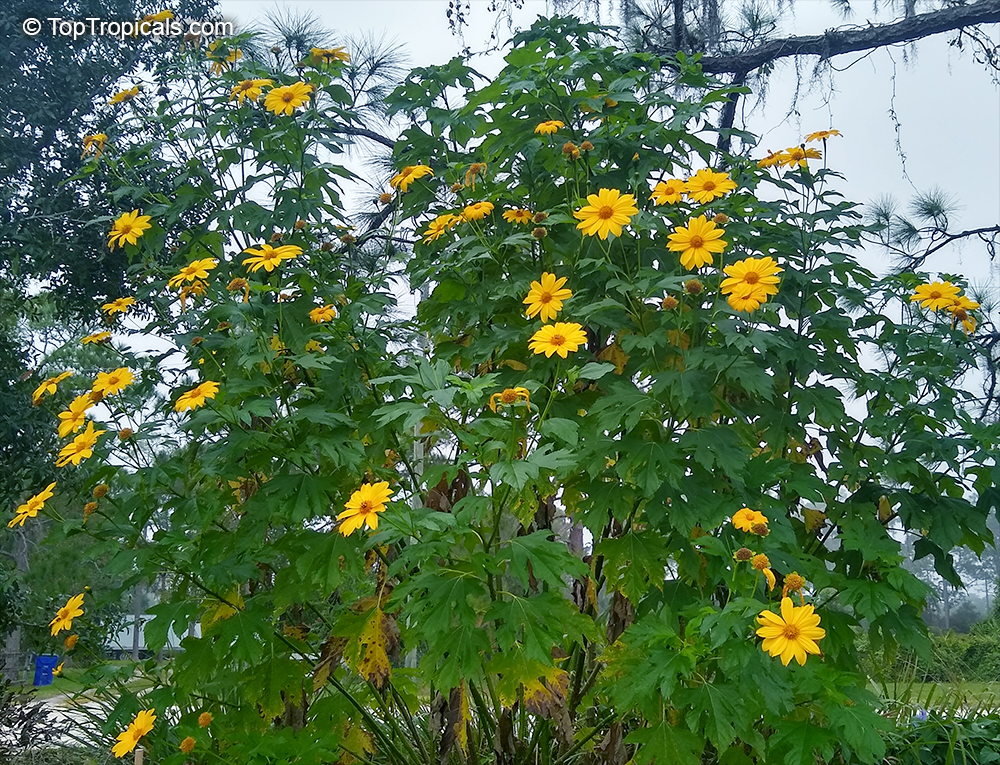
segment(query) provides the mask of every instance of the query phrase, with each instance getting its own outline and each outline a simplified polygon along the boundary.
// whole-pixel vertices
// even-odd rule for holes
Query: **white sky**
[[[957,231],[1000,223],[1000,92],[985,67],[974,62],[969,50],[959,51],[947,44],[954,35],[939,35],[910,46],[834,58],[835,77],[812,84],[808,79],[817,58],[805,58],[799,98],[792,109],[796,82],[793,59],[786,59],[770,81],[767,102],[754,108],[756,97],[745,103],[746,127],[761,136],[761,153],[798,144],[805,133],[835,127],[845,135],[829,142],[829,166],[845,174],[847,181],[838,188],[848,199],[864,203],[890,194],[905,204],[916,190],[925,191],[937,186],[957,199],[962,206],[952,225]],[[489,12],[487,0],[471,0],[472,27],[461,41],[448,31],[445,0],[221,0],[223,14],[245,27],[264,21],[268,13],[279,9],[312,13],[339,37],[362,33],[383,34],[404,44],[413,67],[445,63],[467,44],[472,50],[486,49],[495,16]],[[971,241],[965,245],[944,250],[927,268],[965,273],[975,285],[993,282],[983,244]],[[799,0],[783,16],[790,34],[812,34],[844,25],[827,0]],[[525,0],[523,8],[515,13],[515,24],[524,29],[539,15],[553,12],[545,0]],[[474,60],[472,66],[486,74],[498,71],[503,62],[495,55]],[[851,24],[865,26],[871,3],[859,0]],[[865,264],[878,271],[889,265],[886,259],[872,253]],[[889,109],[893,107],[900,126],[898,136],[906,160],[905,167],[896,147],[897,131]],[[602,0],[604,23],[616,18]],[[498,37],[507,39],[511,34],[504,26]],[[995,25],[990,31],[995,42],[1000,32]]]

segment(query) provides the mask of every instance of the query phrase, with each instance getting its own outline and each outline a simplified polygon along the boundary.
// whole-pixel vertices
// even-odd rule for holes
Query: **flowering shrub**
[[[877,762],[885,723],[860,671],[854,636],[865,630],[874,647],[920,647],[925,586],[900,566],[900,532],[916,534],[917,555],[932,555],[942,576],[957,581],[948,552],[956,544],[982,545],[994,494],[995,427],[979,421],[958,384],[977,359],[975,337],[923,311],[919,299],[946,300],[912,275],[879,280],[851,255],[862,230],[855,207],[829,188],[837,173],[815,163],[819,150],[759,166],[757,157],[719,156],[695,126],[726,94],[681,60],[678,82],[702,96],[684,100],[659,87],[666,62],[595,45],[596,28],[561,19],[544,21],[517,37],[506,70],[480,89],[464,63],[416,71],[392,95],[393,108],[415,118],[398,143],[384,227],[357,236],[345,232],[338,184],[351,174],[334,163],[356,118],[339,77],[346,57],[320,54],[293,79],[222,49],[185,51],[160,71],[178,92],[155,105],[137,91],[120,115],[162,138],[125,149],[109,125],[101,161],[177,179],[175,195],[150,194],[137,182],[105,201],[111,241],[133,257],[134,302],[108,302],[107,373],[41,381],[37,398],[55,412],[82,391],[98,398],[64,418],[84,431],[58,457],[107,487],[85,518],[66,519],[66,530],[92,540],[125,584],[160,576],[170,587],[144,634],[154,651],[199,624],[172,663],[148,666],[143,690],[120,688],[102,735],[119,753],[142,742],[157,763],[466,762],[751,763]],[[398,311],[392,265],[402,262],[410,285],[426,292],[413,318]],[[171,340],[169,351],[148,352],[128,339],[146,332]],[[119,392],[130,385],[149,396],[144,411],[123,408]],[[39,494],[17,511],[18,523],[46,510]]]

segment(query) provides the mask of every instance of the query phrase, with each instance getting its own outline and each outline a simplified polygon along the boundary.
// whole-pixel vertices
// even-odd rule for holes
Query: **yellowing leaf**
[[[368,755],[375,751],[374,741],[371,735],[359,726],[351,725],[348,729],[341,742],[343,749],[343,753],[337,765],[351,765],[360,759],[355,755],[360,755],[366,759]]]
[[[380,689],[390,675],[391,669],[388,653],[391,641],[395,641],[398,636],[397,628],[394,620],[383,612],[380,606],[376,605],[375,609],[364,625],[359,634],[349,647],[346,653],[349,661],[357,672]]]
[[[613,363],[615,367],[614,373],[618,375],[622,374],[629,359],[629,357],[623,350],[617,340],[615,341],[602,350],[597,356],[598,361]]]
[[[230,618],[246,606],[237,586],[224,595],[224,601],[213,598],[206,599],[202,604],[207,608],[201,619],[202,628],[205,629],[218,621]]]

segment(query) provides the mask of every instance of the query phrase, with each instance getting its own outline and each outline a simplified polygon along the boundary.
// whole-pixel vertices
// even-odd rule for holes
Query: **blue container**
[[[34,686],[44,686],[53,684],[53,671],[59,662],[59,657],[55,655],[36,655],[35,663]]]

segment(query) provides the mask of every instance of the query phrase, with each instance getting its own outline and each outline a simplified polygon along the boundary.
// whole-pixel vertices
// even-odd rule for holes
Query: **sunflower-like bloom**
[[[58,436],[62,438],[78,431],[86,423],[86,412],[94,405],[95,401],[89,392],[78,396],[72,401],[66,411],[59,413],[58,417],[60,421],[58,429]]]
[[[175,411],[179,412],[200,407],[204,405],[207,399],[212,399],[216,397],[220,387],[219,383],[211,381],[205,381],[194,388],[180,395],[175,404]]]
[[[825,630],[819,627],[820,617],[815,613],[812,604],[794,608],[791,598],[783,597],[781,603],[781,617],[770,611],[764,611],[757,617],[760,627],[756,634],[764,639],[761,648],[773,657],[780,656],[782,662],[786,667],[793,657],[804,667],[807,653],[819,655],[820,651],[816,641],[826,636]]]
[[[533,218],[533,214],[530,210],[522,208],[516,208],[504,211],[502,215],[503,219],[509,223],[514,224],[528,224],[532,222]]]
[[[272,87],[273,81],[269,79],[248,79],[242,81],[237,85],[232,88],[229,100],[237,99],[239,107],[243,104],[244,100],[248,100],[252,102],[256,102],[262,93],[263,87]]]
[[[621,236],[622,227],[629,224],[632,217],[639,212],[634,197],[630,194],[621,194],[618,190],[601,188],[597,194],[588,195],[587,200],[589,204],[574,212],[574,217],[581,221],[577,226],[585,235],[598,236],[605,241],[611,232],[616,236]]]
[[[790,147],[781,153],[782,157],[779,164],[783,166],[787,166],[808,167],[807,159],[821,159],[822,155],[818,150],[810,148],[808,149],[803,146]]]
[[[133,751],[143,737],[152,731],[156,718],[155,709],[141,710],[126,730],[117,735],[117,742],[112,749],[112,754],[117,758],[121,758]]]
[[[111,302],[102,305],[101,310],[105,312],[109,317],[117,313],[126,314],[129,307],[135,303],[135,299],[131,297],[126,297],[124,298],[119,298]]]
[[[555,318],[562,307],[562,302],[572,296],[571,290],[563,288],[567,280],[566,276],[557,279],[555,275],[547,272],[542,274],[540,281],[532,281],[528,295],[522,302],[528,305],[526,312],[528,317],[533,318],[536,314],[544,322]]]
[[[296,245],[283,245],[276,248],[265,242],[259,249],[248,248],[243,251],[253,256],[242,261],[243,265],[248,266],[248,270],[253,273],[263,268],[270,274],[283,260],[295,258],[303,252],[302,248]]]
[[[92,134],[85,135],[83,139],[83,151],[80,158],[86,157],[89,153],[93,153],[96,158],[102,155],[108,136],[103,133]]]
[[[33,405],[37,405],[45,395],[53,395],[57,390],[58,384],[62,381],[73,375],[73,371],[66,371],[56,376],[48,378],[39,385],[34,391],[32,395],[32,401]]]
[[[154,23],[166,21],[175,17],[171,10],[167,9],[154,14],[148,14],[141,19],[139,23],[146,22]]]
[[[323,306],[312,309],[309,313],[310,320],[314,323],[322,323],[333,320],[337,315],[336,309],[331,305],[328,304]]]
[[[713,259],[713,253],[721,253],[729,243],[722,239],[724,231],[716,227],[714,221],[710,221],[704,215],[690,219],[686,228],[681,226],[675,227],[674,232],[668,236],[668,249],[675,252],[680,252],[680,263],[689,270],[694,270],[704,265],[711,264]]]
[[[168,286],[172,288],[178,287],[187,281],[191,281],[208,278],[208,271],[217,267],[218,261],[213,258],[206,258],[193,261],[189,264],[181,268],[177,274],[169,279]]]
[[[378,526],[378,513],[384,512],[386,503],[391,497],[393,493],[387,481],[374,484],[365,483],[353,493],[349,501],[345,504],[346,510],[337,516],[337,520],[341,522],[340,533],[346,537],[363,526],[375,530]]]
[[[514,388],[508,388],[499,393],[495,393],[490,396],[489,403],[490,409],[495,413],[499,404],[501,406],[514,404],[521,399],[530,406],[530,393],[525,387],[516,387]]]
[[[445,213],[438,216],[428,224],[428,228],[423,234],[423,243],[428,244],[436,240],[462,220],[461,216],[450,213]]]
[[[841,136],[840,130],[827,130],[814,132],[807,135],[804,140],[805,142],[809,142],[821,140],[825,141],[828,138],[834,136]]]
[[[82,606],[84,598],[84,594],[82,593],[72,597],[67,601],[66,605],[59,609],[55,618],[49,623],[51,630],[51,636],[57,636],[61,631],[71,629],[73,619],[83,614]]]
[[[655,205],[673,204],[681,201],[687,190],[685,181],[674,178],[657,183],[652,192],[651,197]]]
[[[480,220],[493,213],[494,208],[494,204],[487,201],[471,203],[465,207],[460,217],[465,221]]]
[[[64,648],[68,651],[73,649],[76,645],[80,637],[76,634],[70,634],[64,641]]]
[[[784,152],[775,153],[768,150],[768,156],[757,161],[757,166],[760,168],[767,168],[783,164],[786,157]]]
[[[769,591],[774,589],[776,582],[776,578],[770,567],[770,562],[767,556],[763,554],[756,554],[750,559],[751,567],[754,569],[762,572],[767,580]]]
[[[138,239],[142,237],[147,229],[151,227],[151,216],[140,215],[140,211],[136,209],[119,217],[114,223],[112,229],[108,235],[108,245],[110,249],[127,244],[136,244]]]
[[[109,395],[117,393],[121,391],[126,387],[134,382],[134,376],[128,368],[123,367],[107,373],[103,372],[98,374],[92,386],[93,392],[103,395]]]
[[[952,329],[960,321],[966,334],[974,333],[976,325],[976,319],[968,312],[981,306],[979,303],[970,299],[965,296],[959,296],[946,308],[952,313]]]
[[[719,287],[722,294],[729,295],[728,302],[734,310],[747,312],[758,309],[771,295],[777,294],[779,279],[777,274],[783,271],[771,257],[747,258],[728,266],[724,270],[728,278],[724,279]]]
[[[488,168],[486,163],[474,162],[470,164],[465,175],[464,185],[470,187],[475,191],[475,184],[477,176],[485,173]]]
[[[333,61],[350,62],[351,58],[345,47],[341,46],[329,49],[323,48],[311,48],[310,55],[313,64],[325,63],[329,63]]]
[[[112,333],[107,331],[102,331],[84,337],[80,340],[82,345],[95,344],[97,345],[105,343],[110,340]]]
[[[213,715],[209,712],[202,712],[198,718],[198,723],[200,727],[205,728],[209,727],[213,719]]]
[[[234,64],[243,57],[243,53],[241,49],[231,49],[226,56],[224,60],[219,58],[215,52],[219,45],[219,41],[217,40],[210,44],[206,56],[212,63],[210,69],[212,73],[218,75],[227,70],[231,69]]]
[[[392,188],[397,189],[401,193],[407,192],[409,187],[413,181],[425,176],[433,176],[433,170],[428,166],[420,164],[421,165],[408,166],[404,167],[399,173],[391,178],[389,183]]]
[[[190,736],[186,736],[179,744],[179,749],[182,753],[189,754],[193,751],[196,745],[196,739]]]
[[[789,593],[799,593],[800,599],[800,603],[804,604],[802,597],[802,591],[806,584],[806,580],[796,572],[792,572],[785,576],[782,591],[782,598],[787,597]]]
[[[768,518],[758,511],[743,507],[732,516],[732,523],[738,529],[749,533],[755,524],[768,524]]]
[[[46,500],[52,497],[56,482],[52,482],[42,491],[28,499],[26,503],[18,506],[15,511],[15,516],[8,524],[8,528],[12,528],[16,525],[24,525],[26,519],[36,517],[38,513],[44,506]]]
[[[688,179],[685,185],[688,196],[700,203],[706,203],[722,196],[736,188],[736,183],[731,180],[727,172],[715,172],[707,168],[702,168],[692,177]]]
[[[941,309],[947,309],[956,302],[959,296],[960,287],[952,284],[948,281],[942,282],[935,282],[922,284],[917,287],[915,292],[910,298],[911,302],[919,301],[922,307],[937,311]]]
[[[86,430],[75,438],[71,443],[61,449],[55,467],[63,467],[68,464],[79,465],[81,461],[93,456],[93,448],[98,440],[98,436],[106,432],[105,430],[95,431],[93,422],[89,422]]]
[[[580,345],[586,343],[586,334],[579,323],[571,323],[557,322],[551,325],[544,326],[529,339],[529,348],[536,354],[545,354],[548,359],[555,353],[564,359],[568,357],[568,353],[577,351]]]
[[[534,129],[534,134],[545,135],[550,135],[556,133],[557,131],[565,126],[563,122],[558,120],[548,120],[537,125]]]
[[[107,104],[110,105],[124,103],[133,99],[139,95],[141,85],[137,84],[132,88],[120,91],[113,95]]]
[[[312,85],[299,81],[291,85],[274,88],[269,91],[265,99],[265,108],[277,115],[283,114],[289,116],[298,108],[307,102],[313,89]]]

